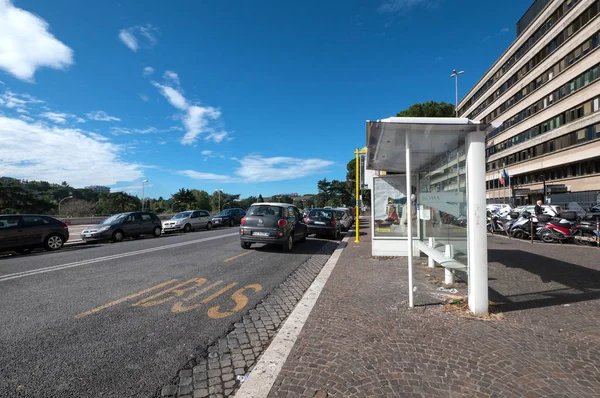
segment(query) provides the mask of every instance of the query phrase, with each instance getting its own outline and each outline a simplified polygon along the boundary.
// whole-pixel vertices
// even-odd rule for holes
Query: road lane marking
[[[256,292],[262,291],[262,286],[258,284],[252,284],[238,290],[232,294],[231,298],[236,304],[234,308],[229,311],[219,312],[220,306],[215,306],[209,309],[207,313],[208,317],[214,319],[219,319],[227,317],[231,315],[235,312],[238,312],[246,306],[248,302],[248,298],[243,293],[245,290],[252,289]]]
[[[177,313],[182,313],[196,309],[218,297],[238,285],[236,282],[231,283],[205,298],[199,303],[188,305],[184,304],[197,298],[222,284],[222,280],[211,283],[207,285],[208,280],[205,278],[193,278],[149,296],[129,306],[134,307],[148,308],[167,303],[176,297],[180,299],[172,307],[170,312]],[[212,319],[220,319],[225,318],[243,309],[248,304],[249,300],[245,293],[248,289],[259,293],[263,287],[259,284],[250,284],[236,291],[231,295],[231,299],[235,304],[231,310],[221,311],[219,304],[208,309],[208,317]],[[170,284],[177,283],[178,279],[173,279],[132,294],[85,312],[83,312],[75,316],[78,319],[95,314],[103,310],[114,306],[164,287]]]
[[[169,281],[162,283],[152,287],[130,295],[93,309],[76,315],[77,319],[93,314],[102,310],[121,303],[126,301],[140,296],[160,288],[177,281],[177,278]]]
[[[209,302],[223,293],[229,290],[234,287],[239,283],[235,282],[234,282],[225,287],[218,291],[214,293],[210,296],[201,301],[202,304],[205,304]]]
[[[165,303],[177,297],[181,297],[187,292],[195,289],[203,285],[208,281],[204,278],[193,278],[189,280],[170,288],[165,290],[132,304],[132,306],[138,306],[149,307]],[[163,296],[168,294],[173,293],[176,295],[171,295],[161,299],[155,300],[158,297]],[[182,287],[187,285],[188,287],[182,289]]]
[[[227,259],[222,262],[226,263],[230,261],[234,260],[243,256],[253,253],[252,251],[247,251],[242,253]]]
[[[237,233],[226,234],[221,235],[168,245],[151,248],[147,249],[143,249],[131,252],[108,256],[59,265],[42,268],[34,270],[26,271],[0,276],[0,282],[6,281],[49,272],[85,265],[128,257],[157,251],[170,249],[213,240],[240,235]]]
[[[184,312],[201,307],[202,303],[185,306],[183,303],[191,300],[197,297],[222,283],[222,281],[218,281],[188,296],[181,301],[174,304],[170,311],[175,312]]]

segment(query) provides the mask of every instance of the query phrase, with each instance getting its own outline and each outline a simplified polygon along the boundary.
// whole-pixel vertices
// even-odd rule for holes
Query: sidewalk
[[[427,268],[425,259],[415,260],[415,309],[407,308],[407,267],[405,259],[375,259],[371,257],[370,230],[361,227],[361,243],[356,243],[350,238],[268,394],[269,397],[524,397],[597,397],[600,386],[600,267],[595,259],[600,253],[589,249],[568,262],[556,258],[569,255],[561,245],[542,246],[494,238],[489,238],[489,256],[490,300],[495,300],[498,319],[480,320],[442,311],[445,297],[436,290],[444,270]],[[465,287],[459,285],[459,294],[465,294]],[[368,226],[367,218],[362,225]]]

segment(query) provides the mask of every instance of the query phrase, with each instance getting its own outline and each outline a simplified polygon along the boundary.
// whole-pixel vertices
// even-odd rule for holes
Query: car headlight
[[[104,226],[100,228],[100,230],[99,228],[97,232],[103,232],[107,231],[110,227],[111,226]]]

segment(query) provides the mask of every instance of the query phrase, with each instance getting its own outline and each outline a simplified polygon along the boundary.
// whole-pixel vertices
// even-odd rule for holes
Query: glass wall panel
[[[423,169],[419,170],[419,192],[417,196],[418,213],[422,240],[427,244],[429,236],[435,238],[437,250],[444,252],[446,243],[454,246],[455,259],[467,266],[467,240],[466,163],[466,149],[464,135],[449,133],[443,136],[446,138],[446,153],[437,157]],[[432,154],[441,152],[433,145],[438,145],[436,140],[431,140],[431,145],[427,150]]]
[[[409,193],[406,188],[406,175],[401,175],[390,175],[381,177],[374,179],[374,192],[373,190],[374,203],[372,210],[374,218],[374,237],[381,237],[408,238],[408,227],[407,211]],[[417,218],[415,202],[413,198],[412,205],[412,212],[413,234],[414,238],[418,236]],[[416,193],[416,185],[413,185],[412,193]],[[412,180],[416,183],[416,174]]]

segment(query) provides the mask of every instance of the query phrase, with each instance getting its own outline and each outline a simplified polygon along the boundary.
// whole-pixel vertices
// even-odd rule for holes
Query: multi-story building
[[[496,128],[487,136],[487,197],[489,202],[533,203],[544,198],[555,205],[572,201],[588,204],[598,202],[600,189],[600,49],[600,0],[536,0],[517,24],[517,38],[458,105],[459,116],[494,124]],[[510,186],[501,184],[503,168],[509,176]]]
[[[91,190],[95,192],[102,193],[110,193],[110,187],[93,185],[91,186],[86,186],[85,189],[87,189]]]

